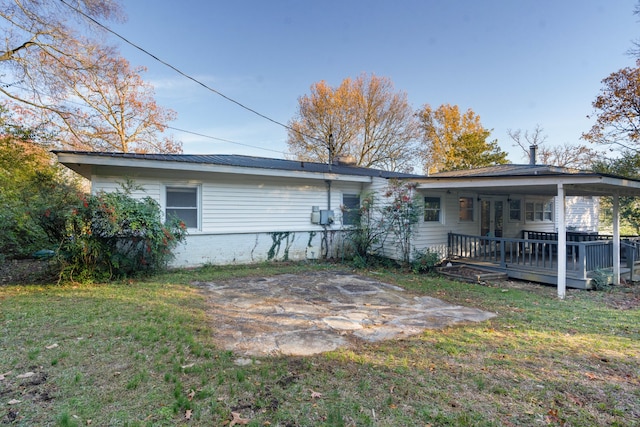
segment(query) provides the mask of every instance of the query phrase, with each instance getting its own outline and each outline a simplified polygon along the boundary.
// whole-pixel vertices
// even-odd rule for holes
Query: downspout
[[[326,180],[325,182],[327,186],[327,209],[330,210],[331,210],[331,185],[332,181],[330,180]]]

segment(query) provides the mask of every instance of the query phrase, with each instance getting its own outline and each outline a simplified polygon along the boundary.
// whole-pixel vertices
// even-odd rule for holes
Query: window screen
[[[441,202],[439,197],[424,197],[424,222],[440,222]]]
[[[357,225],[358,223],[360,212],[360,199],[359,195],[343,194],[343,202],[342,225]]]
[[[198,228],[198,189],[195,187],[166,187],[166,219],[176,217],[183,221],[188,228]]]

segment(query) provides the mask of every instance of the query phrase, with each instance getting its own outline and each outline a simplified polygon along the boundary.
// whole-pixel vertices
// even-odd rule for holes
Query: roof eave
[[[90,180],[97,168],[106,167],[127,169],[164,170],[243,175],[311,179],[367,183],[372,181],[372,176],[363,176],[333,173],[319,172],[291,171],[286,170],[212,164],[157,160],[124,158],[93,156],[84,154],[64,152],[56,152],[59,162]]]

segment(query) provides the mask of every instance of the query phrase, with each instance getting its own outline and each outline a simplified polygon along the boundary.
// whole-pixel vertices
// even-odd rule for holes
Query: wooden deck
[[[480,266],[486,269],[503,272],[512,278],[557,285],[558,281],[557,274],[558,264],[557,253],[558,245],[556,233],[525,232],[521,239],[466,235],[449,233],[448,246],[448,255],[450,260]],[[613,268],[613,244],[610,236],[592,235],[574,233],[567,238],[566,286],[581,289],[590,289],[595,287],[596,281],[610,281]],[[633,280],[640,253],[640,242],[633,240],[625,240],[621,246],[621,257],[623,261],[621,271],[622,276]]]

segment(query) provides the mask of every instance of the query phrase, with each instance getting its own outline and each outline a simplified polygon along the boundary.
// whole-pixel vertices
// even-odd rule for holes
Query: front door
[[[504,219],[504,201],[493,199],[482,199],[480,206],[480,236],[501,237],[503,236]]]

